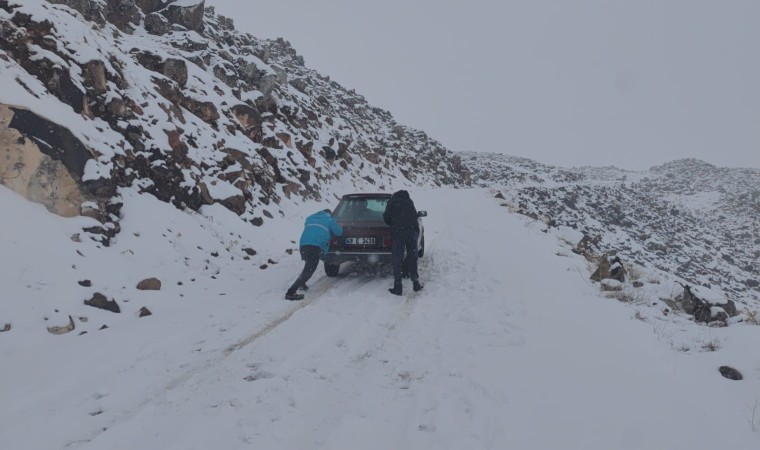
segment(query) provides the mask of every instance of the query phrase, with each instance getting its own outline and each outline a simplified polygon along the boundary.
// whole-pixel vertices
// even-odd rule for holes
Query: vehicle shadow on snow
[[[391,263],[379,263],[357,262],[348,262],[341,265],[339,273],[336,278],[347,278],[359,276],[366,278],[393,278],[393,271]]]

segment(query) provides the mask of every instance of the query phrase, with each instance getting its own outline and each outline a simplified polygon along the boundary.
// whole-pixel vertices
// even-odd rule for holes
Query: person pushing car
[[[418,213],[411,198],[406,190],[399,190],[393,194],[387,204],[383,216],[385,223],[391,227],[392,250],[392,260],[394,279],[394,286],[388,291],[395,295],[402,295],[402,265],[405,265],[413,284],[413,291],[420,291],[423,287],[419,281],[417,262],[418,249],[417,244],[419,233]],[[406,250],[406,261],[404,261],[404,254]]]
[[[320,258],[328,252],[330,239],[332,235],[343,236],[343,230],[333,217],[331,210],[325,209],[307,217],[305,221],[304,229],[301,235],[299,243],[301,258],[304,262],[304,267],[301,273],[297,279],[287,291],[285,295],[285,299],[290,300],[302,300],[305,296],[297,292],[300,289],[307,290],[306,282],[311,278],[318,266]]]

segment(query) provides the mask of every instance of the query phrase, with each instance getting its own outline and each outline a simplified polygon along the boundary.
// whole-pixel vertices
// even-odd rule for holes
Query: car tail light
[[[391,237],[389,234],[384,234],[383,237],[383,247],[384,247],[388,248],[392,246],[392,242]]]

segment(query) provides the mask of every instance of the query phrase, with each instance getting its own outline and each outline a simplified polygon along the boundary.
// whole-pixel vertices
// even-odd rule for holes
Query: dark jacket
[[[408,192],[404,190],[400,190],[393,194],[387,204],[383,216],[385,223],[389,225],[393,231],[401,231],[401,230],[418,228],[418,222],[417,211],[412,200],[411,200]]]

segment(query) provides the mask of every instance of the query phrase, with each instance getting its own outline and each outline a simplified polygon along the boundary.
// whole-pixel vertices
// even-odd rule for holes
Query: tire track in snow
[[[213,370],[223,364],[229,357],[243,349],[250,346],[288,322],[298,312],[319,302],[327,293],[329,297],[339,296],[346,291],[355,290],[373,282],[378,277],[365,277],[353,278],[357,273],[358,266],[351,266],[347,271],[335,278],[323,276],[313,283],[308,293],[308,297],[298,302],[274,319],[258,327],[257,331],[217,352],[215,356],[207,359],[187,369],[157,389],[136,406],[120,413],[105,426],[99,429],[85,438],[75,440],[65,444],[66,448],[77,445],[90,443],[114,427],[138,417],[143,410],[163,404],[172,402],[166,399],[179,388],[185,386],[194,379],[205,379],[204,374]],[[274,288],[264,292],[264,296],[268,296],[275,292]]]

